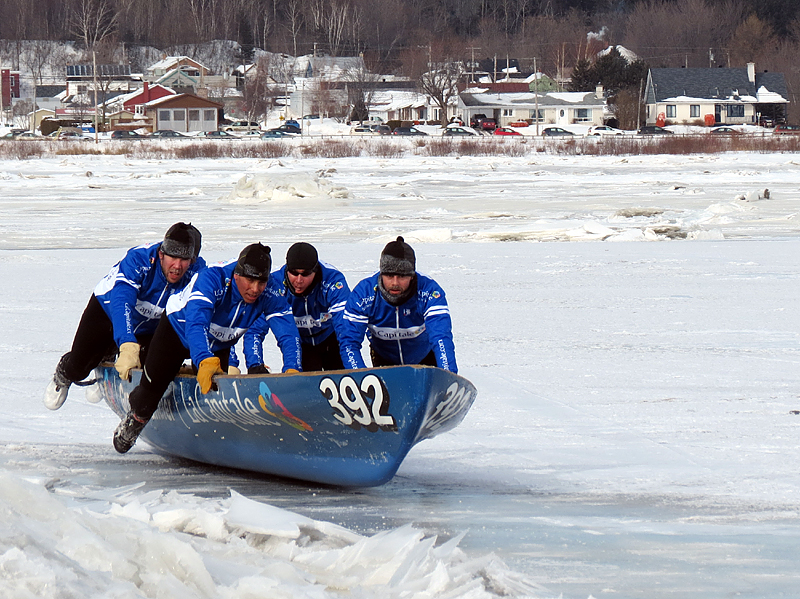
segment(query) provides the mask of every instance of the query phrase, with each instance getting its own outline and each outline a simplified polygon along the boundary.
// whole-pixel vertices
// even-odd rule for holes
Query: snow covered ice
[[[117,156],[62,156],[25,161],[0,160],[0,305],[4,335],[0,347],[0,597],[223,597],[562,597],[566,598],[779,597],[794,595],[800,583],[800,474],[796,465],[800,419],[800,319],[798,315],[800,160],[793,154],[724,154],[709,156],[577,157],[546,154],[524,157],[277,159],[156,160]],[[90,404],[75,387],[58,413],[43,408],[42,393],[60,355],[67,350],[92,288],[129,246],[161,238],[170,223],[189,220],[203,232],[203,255],[209,262],[233,258],[248,242],[263,241],[279,259],[293,241],[308,240],[354,284],[375,270],[382,245],[401,233],[416,250],[418,268],[443,284],[452,310],[460,372],[478,387],[478,400],[459,428],[413,448],[394,479],[380,488],[341,490],[203,466],[154,454],[144,441],[122,457],[110,445],[117,419],[104,404]],[[267,363],[280,364],[277,348],[265,345]]]

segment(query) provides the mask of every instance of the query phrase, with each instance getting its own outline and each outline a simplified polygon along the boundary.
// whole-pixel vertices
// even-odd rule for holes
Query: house
[[[139,87],[141,83],[140,77],[131,74],[130,65],[96,65],[96,72],[94,64],[86,65],[70,65],[66,67],[66,95],[63,101],[67,104],[74,102],[79,102],[94,95],[96,90],[97,95],[103,97],[98,101],[104,101],[109,98],[122,93],[126,93]]]
[[[784,75],[780,73],[756,72],[755,63],[748,63],[745,68],[650,68],[645,92],[646,124],[666,123],[679,124],[772,124],[785,121],[789,96]]]
[[[137,119],[145,120],[153,131],[160,130],[173,130],[181,133],[218,130],[219,122],[219,112],[223,108],[222,104],[211,100],[190,94],[177,94],[159,98],[142,105],[137,106],[136,113]]]
[[[161,60],[155,63],[146,69],[146,79],[152,83],[157,81],[167,74],[173,71],[178,70],[190,77],[197,80],[208,75],[208,69],[201,64],[186,56],[164,56]]]
[[[550,92],[537,94],[530,92],[498,92],[475,88],[469,88],[459,95],[458,108],[460,116],[467,123],[474,114],[482,114],[496,119],[499,126],[506,126],[513,121],[526,121],[531,124],[549,124],[566,125],[576,123],[591,125],[601,125],[604,121],[606,103],[601,90],[594,92]]]

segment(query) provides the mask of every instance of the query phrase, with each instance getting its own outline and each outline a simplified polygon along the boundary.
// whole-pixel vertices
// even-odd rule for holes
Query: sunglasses
[[[314,270],[306,270],[292,269],[287,272],[293,276],[300,276],[307,277],[311,276],[314,272]]]

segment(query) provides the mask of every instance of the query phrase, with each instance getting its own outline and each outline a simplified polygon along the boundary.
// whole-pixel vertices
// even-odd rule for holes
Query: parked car
[[[483,119],[487,118],[485,114],[481,113],[471,115],[470,122],[470,127],[475,128],[479,127],[480,123]]]
[[[203,137],[208,139],[221,140],[236,140],[241,138],[226,130],[217,130],[215,131],[209,131],[201,132],[197,137]]]
[[[654,125],[650,126],[643,126],[636,132],[640,135],[654,135],[669,134],[673,134],[673,132],[664,128],[657,126]]]
[[[172,130],[158,130],[151,133],[148,137],[155,138],[187,138],[187,136],[179,132]]]
[[[742,133],[741,130],[726,126],[722,126],[710,129],[709,133],[719,135],[738,135]]]
[[[287,123],[282,124],[278,127],[270,129],[272,130],[285,131],[285,132],[298,135],[302,134],[302,129],[298,126]]]
[[[548,127],[542,130],[542,136],[575,136],[572,132],[559,127]]]
[[[289,125],[291,125],[295,127],[300,128],[300,125],[298,121],[294,119],[288,119],[290,120],[286,120],[284,124]]]
[[[503,136],[521,136],[521,133],[515,130],[510,127],[500,127],[494,130],[494,135]]]
[[[454,126],[448,126],[442,133],[443,136],[478,136],[479,134],[474,129],[465,127]]]
[[[479,124],[479,128],[484,131],[493,132],[497,127],[497,123],[496,119],[492,118],[485,118],[480,120]]]
[[[623,135],[626,133],[622,130],[618,129],[604,125],[599,126],[593,126],[589,128],[587,132],[587,136],[614,136]]]
[[[224,124],[220,127],[222,131],[233,132],[253,130],[261,130],[260,123],[252,121],[240,120],[238,121],[233,121],[228,124]]]
[[[370,136],[377,135],[377,132],[373,131],[369,126],[365,125],[355,126],[350,128],[350,135],[363,136]]]
[[[56,131],[55,131],[48,136],[58,140],[77,141],[88,139],[80,128],[72,127],[61,127]]]
[[[112,132],[110,138],[113,139],[142,139],[146,137],[134,131],[128,130],[116,130]]]
[[[781,124],[775,127],[772,134],[785,135],[800,135],[800,125]]]
[[[291,133],[284,131],[276,129],[271,129],[261,133],[261,139],[287,138],[297,137],[297,134]]]
[[[14,140],[22,138],[31,137],[37,137],[34,133],[21,129],[12,129],[1,136],[0,135],[0,139],[9,140]]]
[[[408,136],[424,136],[429,135],[413,126],[409,127],[399,127],[395,128],[392,132],[393,135]]]

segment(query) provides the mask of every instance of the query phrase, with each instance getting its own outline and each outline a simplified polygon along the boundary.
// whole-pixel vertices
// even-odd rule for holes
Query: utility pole
[[[481,50],[477,47],[470,47],[471,54],[470,73],[470,83],[474,83],[475,60],[474,58],[475,50]]]
[[[534,78],[535,100],[535,111],[536,133],[537,137],[539,134],[539,109],[538,86],[538,78],[537,60],[534,56]]]
[[[95,51],[92,52],[93,60],[93,84],[94,98],[95,110],[94,121],[95,143],[99,143],[98,136],[98,113],[97,90],[97,74],[96,55]]]

